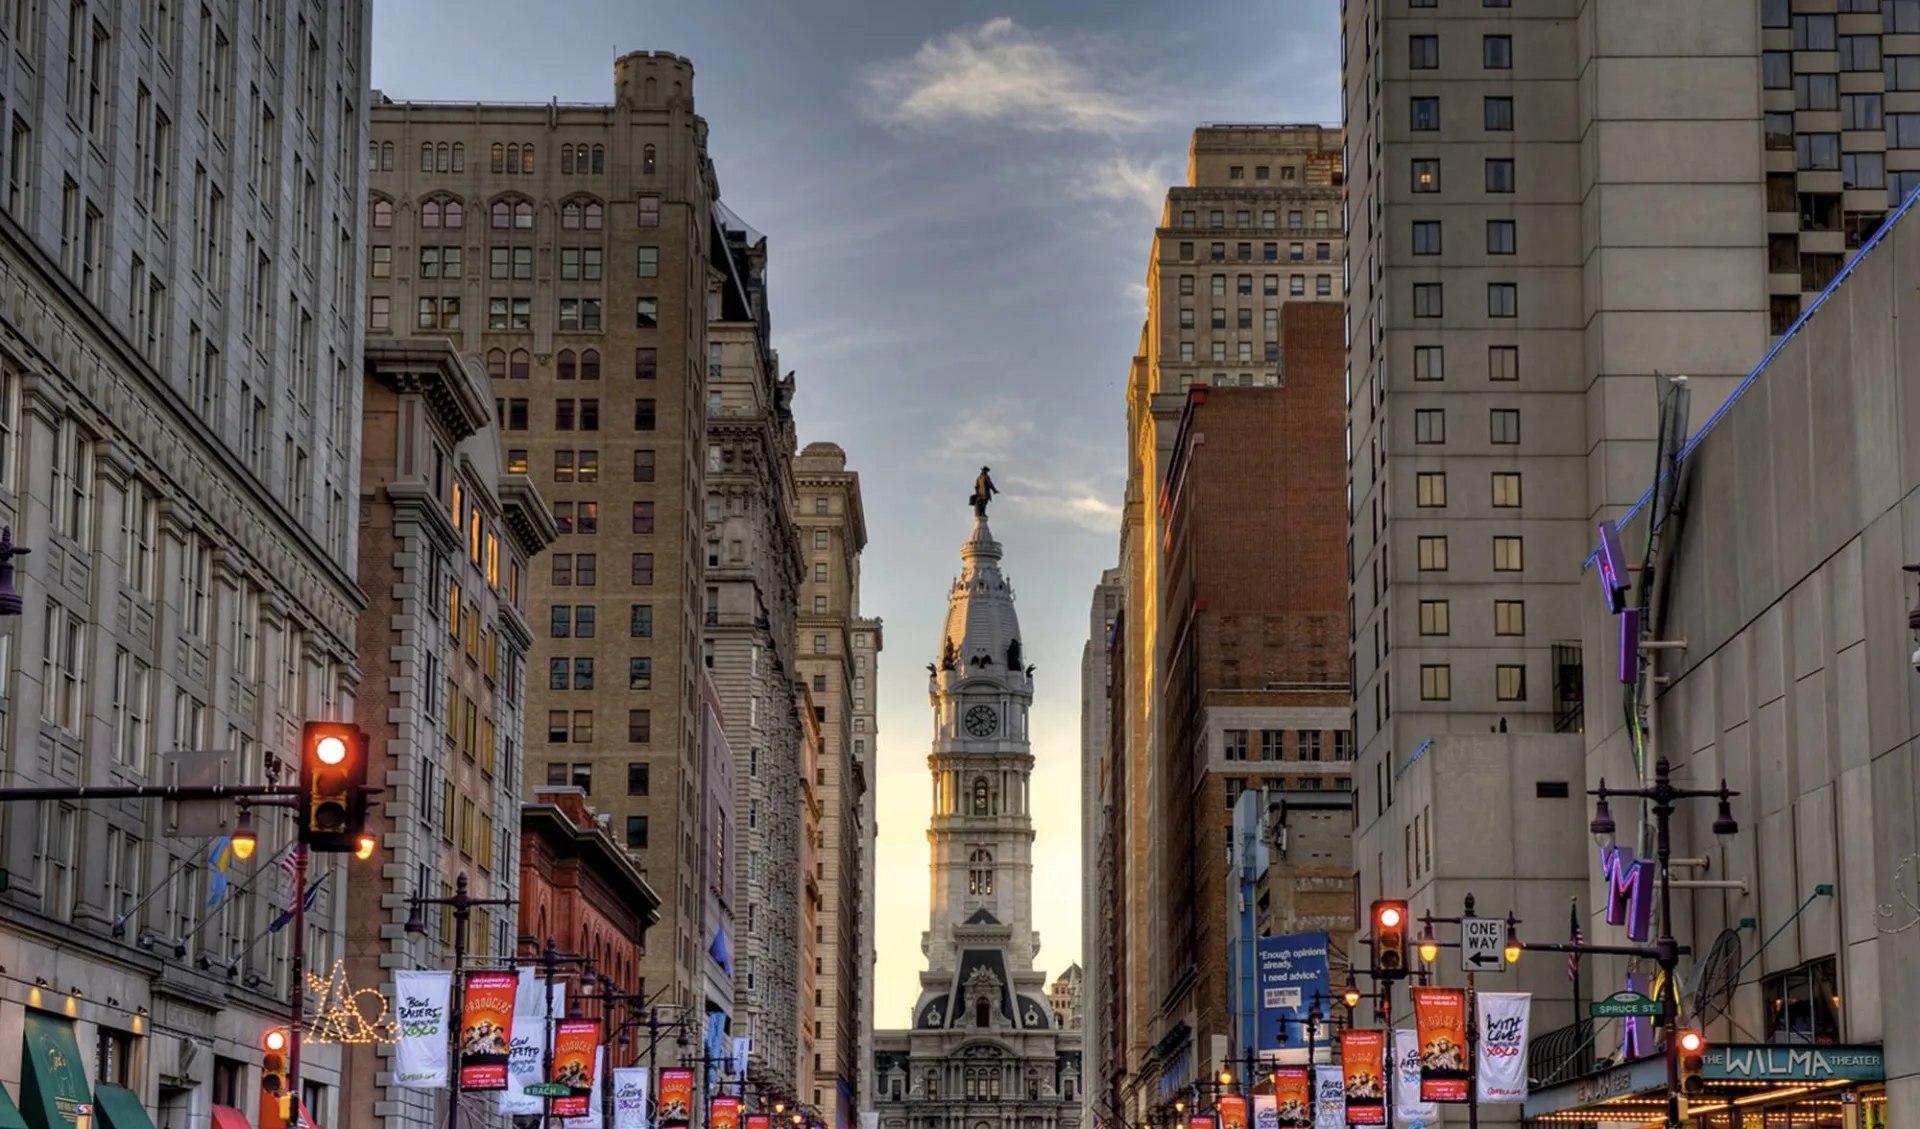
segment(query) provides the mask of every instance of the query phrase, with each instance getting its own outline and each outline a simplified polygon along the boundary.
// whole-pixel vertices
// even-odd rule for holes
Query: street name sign
[[[1464,916],[1461,920],[1461,966],[1464,972],[1504,972],[1507,966],[1504,952],[1503,923],[1497,919]]]
[[[566,1097],[572,1093],[572,1089],[567,1083],[541,1082],[528,1085],[524,1088],[524,1095],[538,1097]]]
[[[1590,1016],[1595,1018],[1635,1017],[1640,1016],[1659,1017],[1663,1010],[1661,1002],[1632,991],[1620,991],[1603,1000],[1594,1001],[1590,1005]]]

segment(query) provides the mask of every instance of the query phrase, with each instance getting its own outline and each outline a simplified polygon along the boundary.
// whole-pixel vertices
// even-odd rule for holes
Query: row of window
[[[1238,296],[1249,297],[1254,295],[1254,276],[1250,274],[1240,274],[1235,278],[1234,293]],[[1210,278],[1210,296],[1217,298],[1227,296],[1227,275],[1214,273]],[[1180,274],[1178,278],[1178,294],[1183,297],[1195,296],[1196,291],[1196,280],[1193,274]],[[1268,297],[1278,296],[1280,275],[1275,274],[1262,275],[1261,294]],[[1304,275],[1293,275],[1292,292],[1298,294],[1304,285]],[[1316,278],[1330,279],[1331,275],[1320,275]]]
[[[1208,212],[1208,228],[1228,228],[1227,211],[1223,209],[1213,209]],[[1261,210],[1259,217],[1259,228],[1274,229],[1279,226],[1279,213],[1275,210]],[[1303,210],[1288,210],[1286,217],[1286,228],[1291,229],[1302,229],[1306,227],[1305,214]],[[1253,227],[1253,212],[1249,209],[1240,209],[1233,212],[1232,227]],[[1182,210],[1179,219],[1179,227],[1189,229],[1199,227],[1197,210]],[[1313,227],[1318,228],[1327,228],[1330,222],[1330,212],[1324,209],[1313,212]]]
[[[552,586],[595,586],[597,582],[597,553],[559,553],[550,555]],[[655,563],[654,553],[633,553],[631,557],[631,585],[636,586],[650,586],[654,583]]]
[[[1488,96],[1483,99],[1483,128],[1488,131],[1512,131],[1514,127],[1514,99],[1510,96]],[[1417,132],[1440,130],[1440,99],[1436,96],[1416,96],[1411,99],[1410,129]]]
[[[555,691],[589,691],[594,689],[595,658],[588,656],[549,658],[549,689]],[[648,657],[629,657],[629,690],[643,691],[652,689],[652,659]]]
[[[1486,253],[1490,255],[1512,255],[1517,253],[1517,221],[1509,219],[1496,219],[1485,222]],[[1439,255],[1442,249],[1442,223],[1436,220],[1417,220],[1412,223],[1412,254],[1417,255]]]
[[[1413,285],[1413,318],[1439,318],[1444,316],[1444,292],[1442,283],[1417,283]],[[1487,303],[1487,316],[1493,318],[1517,318],[1517,283],[1488,283],[1486,287]]]
[[[1920,90],[1920,55],[1883,55],[1879,38],[1875,36],[1842,36],[1838,43],[1839,69],[1846,72],[1882,72],[1885,88],[1889,92]],[[1827,82],[1835,77],[1832,72],[1795,72],[1795,54],[1785,51],[1766,51],[1761,55],[1763,89],[1796,90],[1796,107],[1805,109],[1820,108],[1811,102],[1801,104],[1801,98],[1825,97],[1825,91],[1836,84]],[[1803,79],[1823,81],[1802,84]]]
[[[1419,634],[1423,636],[1450,636],[1450,601],[1445,599],[1421,600],[1418,611]],[[1525,601],[1513,600],[1495,600],[1494,605],[1494,635],[1499,636],[1524,636],[1526,631]]]
[[[576,605],[556,604],[550,608],[550,638],[596,638],[597,605]],[[629,606],[629,638],[651,638],[653,634],[653,607],[649,604],[634,604]]]
[[[1520,440],[1520,413],[1518,409],[1495,408],[1489,410],[1489,442],[1498,445],[1518,444]],[[1422,444],[1442,444],[1446,442],[1446,410],[1442,408],[1428,408],[1415,411],[1415,442]]]
[[[556,300],[556,332],[599,332],[604,329],[603,302],[600,298],[563,297]],[[416,324],[419,329],[449,331],[462,329],[462,298],[455,296],[424,296],[416,299]],[[497,297],[488,299],[486,328],[491,331],[530,331],[532,316],[532,298]],[[393,301],[391,295],[369,295],[368,328],[374,331],[390,331],[393,327]],[[657,297],[636,298],[635,326],[641,329],[658,329],[659,305]],[[637,363],[636,374],[643,370]]]
[[[568,398],[554,400],[554,430],[598,432],[601,424],[601,401],[597,398]],[[496,414],[504,431],[526,431],[530,425],[530,401],[525,398],[496,398]],[[651,398],[641,398],[634,401],[634,431],[649,432],[656,430],[658,418],[657,400]],[[650,480],[653,467],[652,452],[645,452],[645,468]],[[637,476],[642,472],[641,452],[636,452],[635,481],[644,481]]]
[[[1251,788],[1274,788],[1305,791],[1334,790],[1348,790],[1351,786],[1351,776],[1342,776],[1330,778],[1315,776],[1293,778],[1281,776],[1269,776],[1250,780],[1240,777],[1224,777],[1223,782],[1223,792],[1224,806],[1229,810],[1235,807],[1239,797]]]
[[[1837,16],[1831,13],[1792,13],[1792,0],[1761,0],[1761,27],[1766,28],[1791,28],[1791,43],[1795,50],[1831,51],[1844,36],[1837,36]],[[1889,34],[1920,33],[1920,0],[1840,0],[1839,11],[1847,13],[1882,13],[1882,30]]]
[[[1420,696],[1423,701],[1448,701],[1452,697],[1451,664],[1423,664],[1420,669]],[[1517,702],[1526,701],[1526,667],[1521,664],[1495,664],[1496,701]]]
[[[598,533],[599,503],[594,501],[565,501],[552,503],[555,513],[556,533],[562,535],[592,535]],[[650,500],[632,501],[632,534],[649,536],[655,532],[655,503]]]
[[[1251,329],[1254,325],[1253,317],[1255,310],[1242,306],[1236,312],[1234,329]],[[1211,310],[1210,329],[1228,329],[1227,309],[1216,307]],[[1262,312],[1264,329],[1272,331],[1279,329],[1279,309],[1267,308]],[[1194,309],[1184,306],[1179,312],[1179,328],[1190,330],[1196,327]],[[1293,276],[1290,288],[1290,295],[1299,296],[1305,293],[1305,276]],[[1330,293],[1331,277],[1323,275],[1319,278],[1325,285],[1316,291],[1323,296]]]
[[[581,449],[577,450],[559,450],[554,453],[553,480],[559,483],[593,483],[599,481],[600,457],[598,450]],[[633,481],[639,483],[655,481],[656,451],[649,449],[641,449],[634,452]],[[522,448],[507,449],[506,473],[523,475],[529,473],[529,450]],[[524,419],[525,405],[522,400],[517,408],[512,407],[513,401],[508,401],[509,411],[518,411]]]
[[[1256,261],[1251,242],[1240,242],[1235,245],[1231,260],[1245,262]],[[1216,242],[1209,245],[1207,261],[1218,262],[1230,261],[1225,242]],[[1178,244],[1178,259],[1184,261],[1196,259],[1195,244],[1183,241]],[[1265,243],[1259,261],[1280,262],[1277,243]],[[1330,244],[1316,244],[1316,259],[1320,261],[1331,261]],[[1299,245],[1292,245],[1289,261],[1305,261]]]
[[[1488,346],[1488,359],[1487,376],[1490,381],[1510,382],[1519,380],[1518,347],[1511,345]],[[1414,347],[1413,379],[1417,381],[1439,381],[1445,378],[1445,354],[1443,345],[1423,346]]]
[[[1282,165],[1279,178],[1282,182],[1295,181],[1298,174],[1298,166]],[[1254,181],[1266,181],[1272,179],[1270,165],[1259,165],[1254,167]],[[1246,167],[1239,165],[1234,165],[1229,168],[1229,180],[1246,180]]]
[[[1516,166],[1513,158],[1485,158],[1483,188],[1487,193],[1508,194],[1516,190]],[[1411,161],[1411,190],[1416,193],[1436,193],[1441,191],[1441,161],[1437,158],[1416,158]]]
[[[1222,732],[1225,759],[1229,761],[1245,761],[1251,759],[1266,761],[1292,760],[1317,762],[1323,760],[1323,751],[1330,748],[1333,761],[1344,761],[1352,758],[1350,735],[1346,730],[1331,730],[1331,742],[1323,742],[1324,731],[1264,730],[1227,729]],[[1257,744],[1249,735],[1256,732],[1258,736]],[[1257,757],[1250,755],[1257,749]]]
[[[524,197],[508,195],[495,199],[488,208],[489,227],[495,230],[531,230],[534,226],[534,203]],[[588,197],[564,200],[558,209],[561,230],[603,230],[606,219],[606,204]],[[421,201],[418,227],[433,229],[461,229],[464,225],[464,206],[459,199],[451,196],[434,196]],[[376,195],[369,204],[369,224],[374,231],[393,228],[396,210],[392,199]],[[659,226],[660,196],[640,196],[638,200],[638,226],[655,227]]]
[[[593,710],[552,709],[548,711],[548,725],[547,740],[549,744],[593,744]],[[642,708],[628,709],[628,722],[627,739],[628,743],[643,744],[651,742],[651,710]]]
[[[1434,34],[1411,35],[1409,44],[1410,70],[1438,69],[1440,65],[1439,35]],[[1513,56],[1511,35],[1503,34],[1483,35],[1482,63],[1483,69],[1511,69]]]
[[[596,246],[567,246],[560,248],[559,278],[563,281],[601,281],[604,275],[604,248]],[[528,246],[494,246],[489,248],[489,279],[508,281],[525,281],[533,278],[534,247]],[[422,245],[418,252],[418,276],[422,278],[463,278],[464,247],[455,245]],[[393,277],[394,249],[391,245],[381,244],[369,247],[369,270],[371,278],[382,279]],[[635,277],[654,278],[659,275],[659,248],[650,246],[637,248]]]
[[[1424,535],[1417,539],[1417,558],[1419,572],[1448,571],[1450,567],[1449,540],[1446,535]],[[1492,565],[1495,572],[1524,572],[1524,553],[1523,538],[1519,536],[1495,535],[1492,539]]]
[[[1418,472],[1416,482],[1416,505],[1421,508],[1445,508],[1448,504],[1446,472]],[[1500,471],[1491,473],[1491,500],[1494,508],[1517,508],[1522,505],[1521,476],[1519,472]]]

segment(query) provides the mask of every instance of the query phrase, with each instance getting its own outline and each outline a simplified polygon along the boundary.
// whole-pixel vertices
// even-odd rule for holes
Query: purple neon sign
[[[1619,614],[1625,607],[1625,595],[1630,583],[1625,556],[1615,524],[1610,520],[1599,523],[1599,543],[1596,554],[1598,567],[1597,571],[1610,614]]]
[[[1651,899],[1653,880],[1653,866],[1648,860],[1635,859],[1630,849],[1615,846],[1602,849],[1601,857],[1603,883],[1606,889],[1606,921],[1612,925],[1625,925],[1629,939],[1637,943],[1646,943],[1650,938]]]

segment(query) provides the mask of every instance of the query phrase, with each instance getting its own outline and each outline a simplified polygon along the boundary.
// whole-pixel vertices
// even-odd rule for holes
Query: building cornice
[[[527,475],[501,475],[495,488],[502,508],[504,526],[522,552],[530,558],[542,552],[558,538],[553,514]]]
[[[397,392],[420,396],[432,412],[436,423],[455,444],[486,427],[492,415],[491,395],[481,382],[477,367],[461,356],[449,341],[442,339],[369,337],[363,350],[368,373]]]

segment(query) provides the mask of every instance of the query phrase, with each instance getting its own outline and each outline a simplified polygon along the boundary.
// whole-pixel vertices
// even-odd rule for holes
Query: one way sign
[[[1502,932],[1502,922],[1497,919],[1464,916],[1461,920],[1462,935],[1461,964],[1464,972],[1501,972],[1507,969]]]

